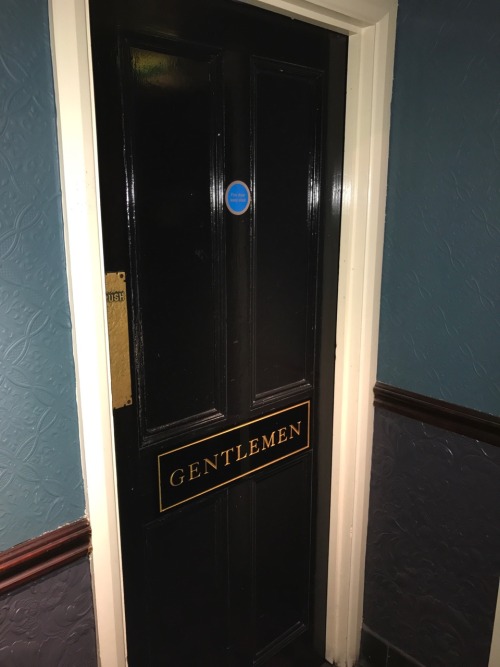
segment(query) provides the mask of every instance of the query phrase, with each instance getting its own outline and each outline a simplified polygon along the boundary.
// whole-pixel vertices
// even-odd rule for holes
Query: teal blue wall
[[[385,249],[384,254],[378,380],[398,387],[500,416],[500,1],[494,0],[400,0],[395,64]]]
[[[54,96],[50,52],[47,0],[3,0],[1,4],[0,37],[0,550],[53,529],[84,515],[84,503],[75,397],[75,383],[65,267],[56,135]]]
[[[378,380],[393,386],[491,414],[500,416],[500,0],[399,0],[392,112],[387,211],[383,271]],[[365,636],[377,639],[390,659],[395,650],[412,657],[426,667],[466,666],[487,667],[498,591],[500,529],[498,504],[500,450],[495,446],[376,407],[366,560],[364,610]],[[394,662],[408,664],[397,653]]]

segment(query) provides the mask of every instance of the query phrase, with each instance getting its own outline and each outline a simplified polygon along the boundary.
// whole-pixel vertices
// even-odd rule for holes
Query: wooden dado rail
[[[70,563],[90,553],[91,547],[90,541],[91,535],[90,524],[86,517],[72,523],[20,544],[0,553],[0,594],[5,593],[28,583]]]
[[[91,532],[88,518],[83,518],[72,523],[8,549],[0,554],[0,595],[33,581],[90,553],[91,549]],[[477,411],[377,382],[374,388],[374,403],[376,407],[381,408],[496,446],[500,446],[500,418]]]
[[[374,388],[374,403],[376,407],[383,408],[413,419],[496,446],[500,446],[500,418],[492,415],[415,393],[377,382]]]

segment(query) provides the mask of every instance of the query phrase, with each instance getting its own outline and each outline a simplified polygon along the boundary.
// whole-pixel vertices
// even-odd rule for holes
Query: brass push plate
[[[106,292],[108,327],[111,374],[112,396],[112,405],[114,409],[124,407],[132,404],[130,360],[128,326],[127,300],[126,293],[126,276],[124,272],[106,273]]]

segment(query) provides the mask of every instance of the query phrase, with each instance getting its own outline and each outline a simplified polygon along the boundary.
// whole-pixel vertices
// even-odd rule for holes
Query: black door
[[[131,398],[114,412],[129,664],[133,667],[246,667],[252,665],[308,667],[321,664],[325,627],[327,540],[331,462],[331,432],[343,126],[347,38],[230,0],[92,0],[91,11],[101,197],[106,271],[123,279],[124,295],[116,286],[108,297],[112,302],[127,298],[130,347]],[[128,366],[126,340],[119,359],[123,380]]]

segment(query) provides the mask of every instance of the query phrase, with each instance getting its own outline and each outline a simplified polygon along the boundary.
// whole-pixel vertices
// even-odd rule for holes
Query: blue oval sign
[[[227,186],[225,197],[226,206],[231,213],[235,215],[242,215],[249,209],[251,198],[250,191],[247,185],[241,181],[233,181]]]

